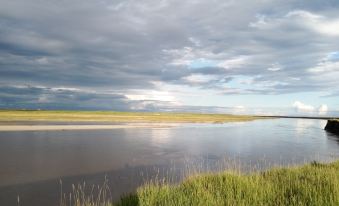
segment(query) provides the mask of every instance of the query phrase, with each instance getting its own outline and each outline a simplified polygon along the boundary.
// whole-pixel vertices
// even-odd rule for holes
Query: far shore
[[[168,128],[177,126],[179,124],[169,123],[135,123],[133,124],[109,125],[55,125],[0,125],[0,132],[3,131],[51,131],[56,130],[54,131],[67,130],[100,130],[121,129],[142,128]]]
[[[74,111],[52,110],[0,110],[0,131],[35,131],[68,130],[93,130],[116,129],[143,128],[167,128],[177,126],[183,123],[200,123],[219,124],[233,122],[243,122],[261,119],[292,118],[321,119],[334,119],[329,117],[288,116],[260,116],[242,115],[220,114],[190,113],[160,112],[128,112],[106,111]]]
[[[317,117],[313,116],[278,116],[280,115],[272,116],[266,116],[268,115],[264,116],[262,115],[257,117],[268,118],[279,118],[296,119],[311,119],[326,120],[335,119],[339,119],[339,117],[327,116],[326,117],[324,116]]]
[[[0,122],[39,121],[53,121],[57,122],[61,121],[70,122],[100,122],[127,123],[131,122],[146,123],[218,123],[235,122],[250,121],[258,119],[267,119],[266,117],[262,117],[247,115],[216,114],[191,113],[159,112],[128,112],[106,111],[77,111],[45,110],[42,111],[38,110],[0,110]]]

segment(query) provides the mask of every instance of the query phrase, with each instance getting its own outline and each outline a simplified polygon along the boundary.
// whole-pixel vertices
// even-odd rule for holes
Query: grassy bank
[[[102,111],[28,111],[4,110],[0,110],[0,121],[91,121],[126,122],[187,122],[214,123],[233,122],[242,121],[248,121],[261,118],[260,117],[241,115],[215,114],[206,114],[184,113],[165,113],[143,112],[124,112]]]
[[[153,205],[243,205],[316,205],[330,206],[339,205],[339,161],[331,164],[323,164],[315,163],[299,167],[274,169],[265,172],[246,175],[237,173],[227,172],[216,174],[204,174],[192,177],[177,185],[160,185],[150,184],[138,189],[136,194],[125,197],[115,205],[119,206],[136,205],[146,206]]]

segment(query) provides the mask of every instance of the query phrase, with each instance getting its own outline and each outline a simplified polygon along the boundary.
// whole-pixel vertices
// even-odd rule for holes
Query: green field
[[[125,206],[133,205],[148,206],[163,205],[163,206],[186,205],[222,205],[261,206],[265,205],[269,206],[274,205],[280,206],[291,205],[339,206],[339,161],[334,163],[326,164],[314,163],[299,167],[287,168],[278,168],[263,172],[246,175],[233,172],[226,172],[215,174],[203,174],[190,177],[178,185],[163,185],[149,184],[138,189],[135,194],[122,198],[120,202],[114,205]]]
[[[226,122],[249,121],[262,118],[258,117],[245,115],[214,114],[183,113],[166,113],[144,112],[126,112],[104,111],[41,111],[19,110],[0,110],[0,121],[95,121],[118,122],[179,122],[196,123],[221,123]]]

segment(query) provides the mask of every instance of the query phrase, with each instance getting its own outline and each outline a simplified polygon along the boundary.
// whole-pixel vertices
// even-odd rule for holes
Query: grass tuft
[[[165,205],[171,206],[178,205],[256,205],[260,206],[265,205],[302,205],[335,206],[339,205],[339,161],[328,164],[314,162],[303,166],[287,168],[274,168],[264,172],[248,174],[248,175],[232,172],[225,172],[214,174],[203,174],[188,178],[183,182],[177,185],[170,185],[148,184],[138,189],[135,194],[124,197],[114,205],[121,206],[127,206],[138,205],[142,206]]]

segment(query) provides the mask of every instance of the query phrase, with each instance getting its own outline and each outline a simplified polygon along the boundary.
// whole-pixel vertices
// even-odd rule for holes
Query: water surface
[[[327,122],[323,120],[297,119],[274,119],[272,120],[258,120],[250,122],[219,124],[182,124],[172,128],[146,128],[101,130],[4,132],[0,132],[0,205],[17,205],[17,196],[20,196],[21,205],[58,205],[60,190],[59,179],[63,180],[63,190],[68,193],[71,189],[71,184],[86,181],[86,185],[95,184],[101,184],[106,176],[109,180],[114,198],[118,198],[121,194],[132,191],[145,181],[157,175],[173,178],[173,181],[179,181],[183,173],[189,169],[208,170],[219,170],[227,167],[235,162],[240,165],[245,171],[249,168],[257,167],[262,169],[275,165],[299,164],[315,160],[328,161],[339,157],[339,138],[322,130]]]

